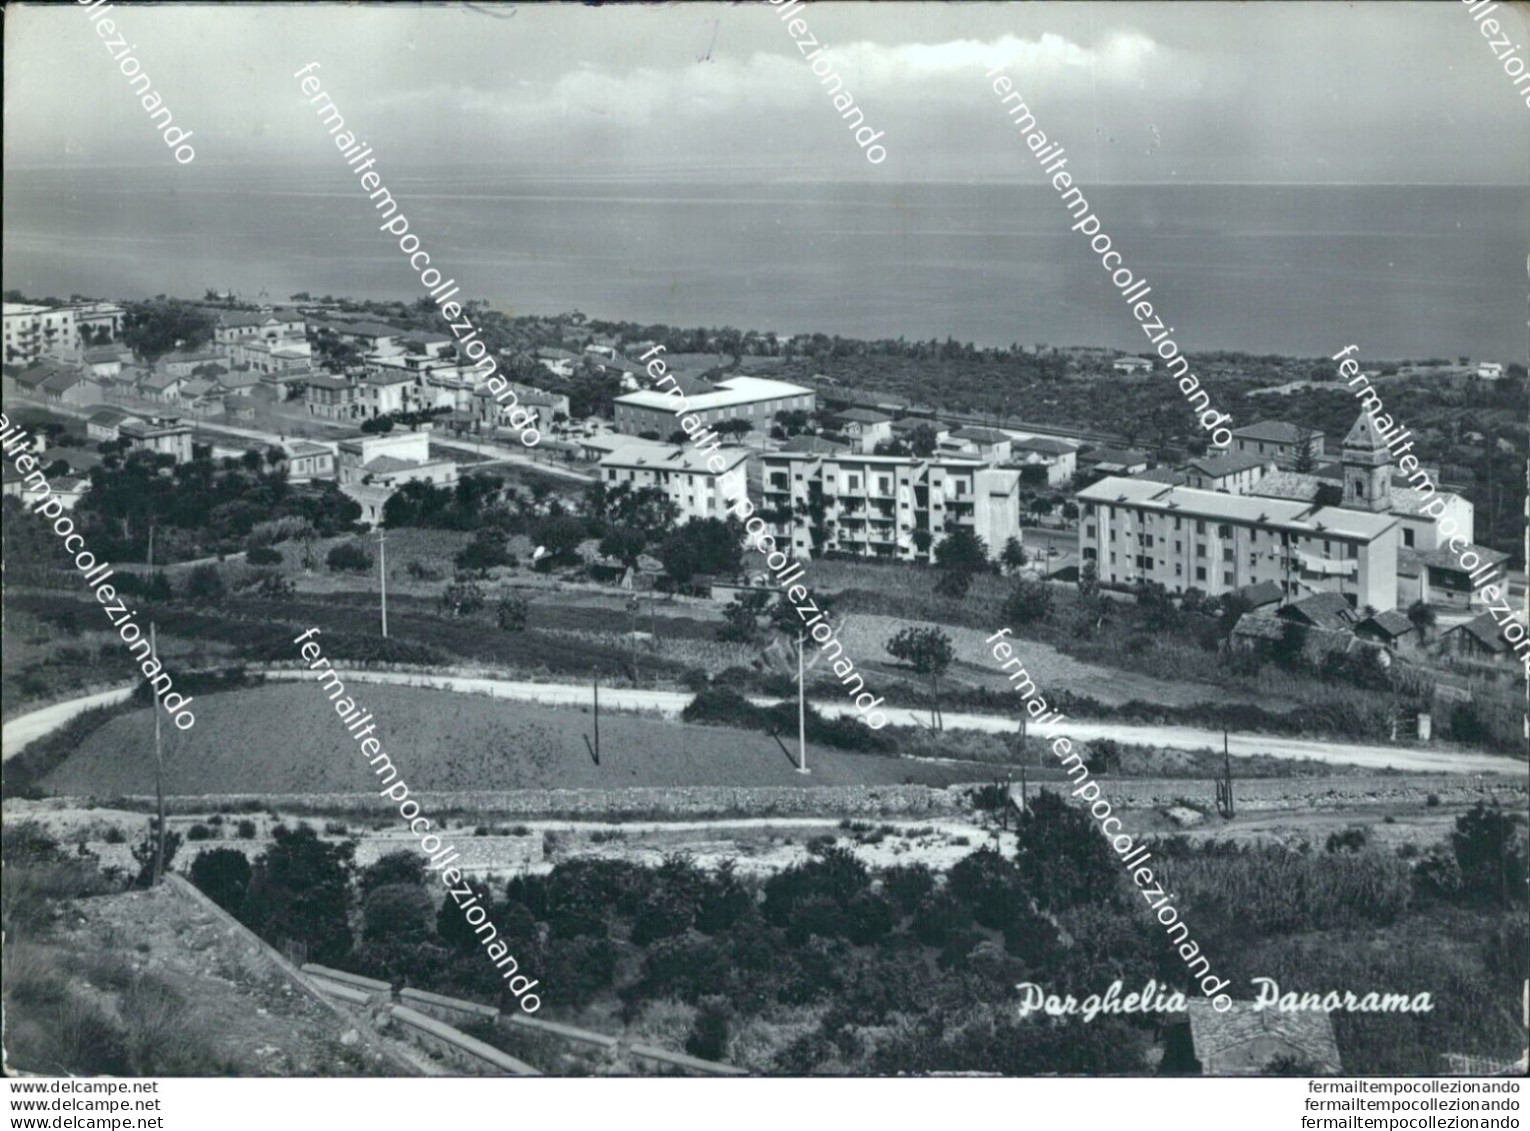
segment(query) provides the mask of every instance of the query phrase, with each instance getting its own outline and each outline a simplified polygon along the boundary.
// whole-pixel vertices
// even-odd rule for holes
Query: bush
[[[216,831],[201,823],[195,823],[186,831],[185,840],[189,842],[198,842],[218,838]]]
[[[693,1023],[692,1029],[685,1042],[685,1050],[689,1055],[705,1060],[720,1062],[726,1058],[733,1010],[724,998],[709,998],[704,1002]]]
[[[407,883],[377,885],[363,899],[363,937],[370,943],[405,945],[427,941],[432,932],[435,909],[428,892],[421,886]]]
[[[253,546],[246,553],[246,562],[252,566],[259,566],[280,565],[285,561],[281,552],[269,546]]]
[[[352,541],[339,544],[333,547],[326,556],[326,564],[332,572],[360,572],[370,569],[373,564],[373,557],[361,543]]]
[[[529,614],[529,604],[524,598],[516,594],[505,594],[499,601],[496,607],[496,622],[501,630],[509,632],[520,632],[526,628]]]
[[[254,821],[246,818],[239,821],[236,827],[236,835],[241,839],[253,839],[256,835],[257,831],[257,827]]]

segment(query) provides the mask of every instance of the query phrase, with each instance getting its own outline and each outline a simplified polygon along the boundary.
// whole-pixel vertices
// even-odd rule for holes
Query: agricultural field
[[[357,702],[375,712],[382,746],[413,791],[434,791],[703,786],[797,786],[925,784],[938,786],[982,776],[969,766],[917,762],[808,747],[811,776],[800,776],[777,743],[765,734],[605,713],[601,718],[601,766],[594,765],[582,736],[594,732],[589,714],[432,690],[357,684]],[[319,687],[297,684],[210,695],[198,701],[196,728],[175,733],[166,745],[167,779],[175,795],[262,793],[349,793],[373,790],[375,779],[355,740],[348,735]],[[76,752],[44,778],[42,785],[51,794],[107,796],[144,793],[152,788],[153,726],[147,710],[116,717],[83,741]]]

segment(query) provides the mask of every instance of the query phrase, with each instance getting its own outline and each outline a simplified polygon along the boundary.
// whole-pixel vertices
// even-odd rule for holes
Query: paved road
[[[130,697],[133,688],[129,687],[104,692],[60,703],[18,717],[0,726],[0,758],[8,759],[32,741],[50,732],[85,710],[120,702]]]
[[[1483,773],[1525,776],[1525,764],[1511,758],[1483,753],[1430,750],[1343,743],[1247,734],[1230,734],[1228,751],[1241,755],[1264,755],[1416,772]],[[353,682],[434,688],[547,705],[585,707],[592,701],[589,685],[340,670],[340,677]],[[1076,742],[1100,739],[1184,749],[1221,748],[1221,733],[1188,727],[1064,721],[1058,731]],[[128,688],[57,704],[6,723],[3,729],[3,758],[9,758],[24,746],[84,710],[127,698]],[[675,718],[693,697],[689,692],[604,688],[601,701],[610,708],[651,710]],[[1018,718],[945,712],[946,727],[971,729],[991,733],[1015,733]],[[884,708],[890,724],[925,725],[929,713],[901,708]],[[828,716],[855,714],[849,704],[817,702],[814,707]],[[301,671],[282,670],[267,672],[268,678],[305,679]],[[750,701],[765,706],[777,700],[757,697]]]

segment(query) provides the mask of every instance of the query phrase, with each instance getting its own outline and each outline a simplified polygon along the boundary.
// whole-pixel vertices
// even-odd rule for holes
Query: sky
[[[348,124],[394,167],[483,164],[499,175],[548,179],[1034,181],[1037,173],[983,72],[1003,62],[1047,136],[1068,146],[1077,172],[1093,182],[1526,184],[1530,179],[1530,111],[1462,3],[1295,3],[806,4],[796,9],[889,154],[881,165],[869,165],[777,11],[770,3],[588,7],[575,4],[116,6],[110,14],[181,127],[193,130],[197,164],[270,175],[335,160],[334,148],[293,74],[310,63]],[[12,5],[5,17],[4,158],[8,167],[163,163],[164,145],[82,7]],[[1530,42],[1530,16],[1503,4],[1496,11],[1519,43]]]

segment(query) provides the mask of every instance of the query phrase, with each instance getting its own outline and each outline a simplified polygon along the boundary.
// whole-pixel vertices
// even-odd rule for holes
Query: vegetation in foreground
[[[1086,814],[1044,791],[1020,822],[1015,855],[981,848],[941,875],[915,864],[872,872],[830,837],[809,843],[810,858],[761,882],[671,856],[657,869],[609,859],[562,861],[547,874],[472,885],[543,1001],[542,1015],[648,1039],[768,1074],[933,1072],[1144,1074],[1192,1070],[1188,1064],[1155,1063],[1152,1019],[1102,1016],[1093,1021],[1017,1018],[1013,985],[1030,980],[1082,998],[1119,978],[1134,986],[1150,978],[1189,991],[1184,965],[1143,909],[1116,859]],[[1164,840],[1155,849],[1185,921],[1245,998],[1250,978],[1265,975],[1302,991],[1431,992],[1436,1008],[1429,1014],[1335,1014],[1334,1022],[1346,1074],[1431,1074],[1445,1051],[1503,1056],[1523,1043],[1512,1004],[1530,968],[1524,818],[1480,805],[1459,819],[1450,840],[1423,854],[1389,855],[1370,849],[1364,830],[1331,838],[1322,851]],[[358,973],[514,1008],[461,912],[424,873],[420,855],[398,852],[355,874],[345,845],[326,844],[302,827],[284,834],[252,868],[221,848],[193,862],[193,880],[273,942],[299,946]]]

